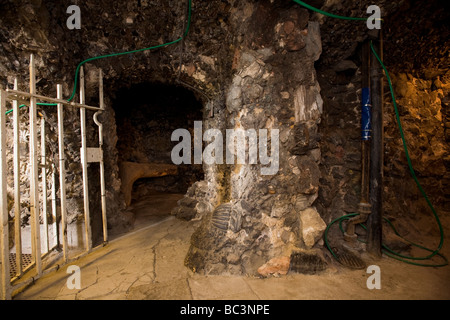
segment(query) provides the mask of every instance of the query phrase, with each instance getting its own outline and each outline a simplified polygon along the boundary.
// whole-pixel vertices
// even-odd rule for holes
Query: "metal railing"
[[[90,220],[88,178],[88,164],[97,161],[100,165],[101,210],[103,227],[103,245],[108,242],[106,215],[106,202],[103,155],[103,136],[102,125],[98,120],[98,115],[104,111],[103,75],[100,69],[99,74],[99,107],[90,106],[85,104],[85,83],[83,67],[80,71],[80,103],[70,102],[62,99],[62,86],[57,84],[57,98],[52,98],[36,94],[36,83],[35,60],[31,54],[29,70],[30,74],[30,92],[19,91],[17,80],[15,80],[13,89],[0,89],[0,171],[1,176],[0,180],[1,274],[1,299],[11,299],[15,291],[33,282],[38,278],[92,251],[92,237]],[[64,109],[70,107],[80,109],[81,143],[80,150],[83,184],[84,218],[84,239],[85,247],[83,253],[75,257],[69,257],[69,249],[67,231],[66,162],[64,148]],[[19,131],[20,127],[19,102],[29,104],[29,163],[31,170],[29,176],[30,190],[30,201],[29,205],[30,215],[32,263],[25,267],[22,263],[21,210],[20,169],[20,154]],[[58,232],[57,218],[56,165],[51,163],[52,172],[51,176],[52,184],[51,198],[52,216],[52,230],[57,239],[52,247],[49,241],[47,214],[47,181],[50,164],[47,160],[46,149],[46,123],[43,116],[40,120],[40,151],[38,143],[38,105],[47,108],[53,108],[57,109],[60,201],[61,232]],[[12,105],[13,114],[12,125],[14,132],[13,158],[14,166],[14,230],[9,230],[9,219],[7,189],[7,153],[11,152],[11,146],[7,146],[6,113],[7,105]],[[98,126],[99,140],[99,147],[93,148],[87,147],[86,130],[86,109],[96,111],[93,117],[94,123]],[[62,262],[48,267],[43,267],[42,260],[49,251],[59,246],[60,242],[62,246]],[[9,245],[10,232],[14,232],[15,262],[16,275],[11,276],[9,263],[11,251]],[[34,271],[34,275],[28,279],[20,282],[24,274]],[[39,198],[39,183],[41,182],[42,202]],[[43,237],[45,247],[41,249],[41,237]],[[41,170],[41,181],[39,181],[39,170]],[[43,225],[41,232],[41,216]]]

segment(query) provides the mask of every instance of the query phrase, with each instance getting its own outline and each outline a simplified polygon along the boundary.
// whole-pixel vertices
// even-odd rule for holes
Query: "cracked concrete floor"
[[[290,274],[277,278],[273,277],[264,279],[241,276],[206,276],[193,273],[182,264],[188,248],[190,236],[199,222],[195,221],[188,222],[169,217],[164,220],[113,240],[107,245],[72,263],[80,267],[81,273],[81,289],[67,289],[67,280],[69,276],[66,266],[37,280],[36,283],[17,295],[13,299],[53,300],[99,299],[158,300],[259,300],[342,299],[450,299],[450,278],[449,267],[439,268],[422,268],[408,265],[386,257],[377,262],[381,270],[381,290],[369,290],[365,284],[369,275],[365,270],[350,270],[337,266],[331,266],[323,273],[316,275]]]

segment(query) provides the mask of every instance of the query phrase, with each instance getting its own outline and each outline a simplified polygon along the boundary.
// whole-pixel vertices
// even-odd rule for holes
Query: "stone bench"
[[[160,177],[170,175],[178,175],[178,166],[171,164],[145,163],[121,162],[119,166],[121,182],[121,190],[125,198],[126,205],[128,206],[131,204],[132,196],[132,188],[135,181],[141,178],[149,178]]]

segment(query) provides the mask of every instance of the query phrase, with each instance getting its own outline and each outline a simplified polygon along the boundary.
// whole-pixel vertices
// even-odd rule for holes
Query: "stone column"
[[[320,172],[319,167],[320,157],[318,125],[321,119],[323,103],[313,64],[320,57],[321,49],[319,23],[309,21],[309,12],[295,7],[279,13],[273,21],[273,12],[259,8],[265,4],[260,4],[249,19],[249,29],[241,45],[235,50],[234,75],[226,91],[227,129],[242,130],[255,133],[259,142],[264,141],[260,130],[267,130],[268,139],[267,146],[258,142],[259,153],[262,147],[270,148],[277,142],[277,155],[270,164],[263,163],[259,154],[257,163],[251,163],[252,140],[245,140],[246,163],[228,163],[227,168],[229,176],[229,200],[218,205],[214,211],[204,217],[201,225],[192,236],[190,249],[184,263],[193,270],[206,273],[255,274],[258,268],[274,258],[288,261],[291,254],[297,250],[307,250],[313,248],[321,237],[326,226],[313,205],[318,195]],[[271,40],[259,37],[261,29],[273,31]],[[271,132],[276,130],[279,134],[270,140]],[[266,25],[252,24],[256,21],[265,21]],[[274,168],[268,174],[263,171],[270,167]]]

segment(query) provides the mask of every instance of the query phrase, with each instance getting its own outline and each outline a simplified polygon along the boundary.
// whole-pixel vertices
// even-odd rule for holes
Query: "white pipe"
[[[52,212],[52,219],[53,223],[52,224],[53,234],[55,238],[54,244],[52,245],[51,249],[55,248],[59,244],[58,240],[57,215],[56,191],[56,167],[54,163],[52,163],[52,190],[51,194]]]
[[[102,220],[103,228],[103,239],[105,243],[108,241],[107,223],[106,206],[106,201],[105,180],[104,171],[103,148],[103,128],[102,123],[99,122],[97,116],[103,111],[99,111],[94,114],[94,121],[99,129],[99,146],[101,154],[100,161],[100,172],[101,194]],[[103,78],[103,74],[101,68],[99,71],[99,100],[100,108],[104,111],[104,99]]]
[[[84,202],[85,224],[85,228],[86,250],[89,251],[92,249],[91,231],[90,221],[89,202],[88,177],[87,152],[86,129],[86,109],[81,107],[80,112],[81,134],[82,138],[81,157],[83,176],[83,188]],[[80,104],[84,104],[85,100],[84,77],[84,71],[81,67],[80,74]]]
[[[31,168],[30,191],[31,200],[30,207],[31,225],[32,247],[32,253],[35,261],[37,274],[40,275],[42,270],[40,235],[39,195],[38,192],[38,154],[37,139],[36,98],[32,97],[30,99],[30,156]],[[34,59],[33,55],[31,55],[30,62],[30,94],[36,94],[36,83]]]
[[[46,149],[45,134],[46,136],[45,127],[45,120],[43,116],[41,118],[41,167],[42,171],[41,172],[42,194],[43,200],[42,198],[43,208],[42,213],[44,229],[43,234],[45,241],[44,243],[45,247],[42,252],[48,252],[49,250],[48,226],[48,222],[47,215],[48,211],[47,206],[47,168],[46,153]]]
[[[3,262],[1,265],[1,281],[2,285],[1,290],[1,298],[5,300],[11,300],[11,294],[10,272],[9,257],[9,241],[8,218],[9,216],[7,208],[7,200],[6,161],[6,118],[5,114],[6,110],[6,95],[4,90],[0,89],[0,167],[1,171],[0,184],[0,207],[1,237],[0,241],[1,245],[1,258]]]
[[[68,260],[68,252],[67,229],[67,224],[66,197],[66,186],[65,182],[66,178],[65,159],[64,144],[64,125],[63,127],[64,120],[63,107],[62,103],[57,105],[58,119],[58,133],[59,153],[60,189],[61,223],[62,242],[63,252],[63,258],[65,262]],[[58,84],[57,87],[57,95],[58,99],[62,99],[62,86]]]
[[[23,274],[22,255],[21,227],[21,216],[20,193],[20,134],[20,119],[18,103],[15,99],[13,102],[13,117],[14,139],[14,204],[15,236],[16,264],[17,276],[21,276]],[[17,77],[14,81],[14,89],[17,90],[18,86]]]

